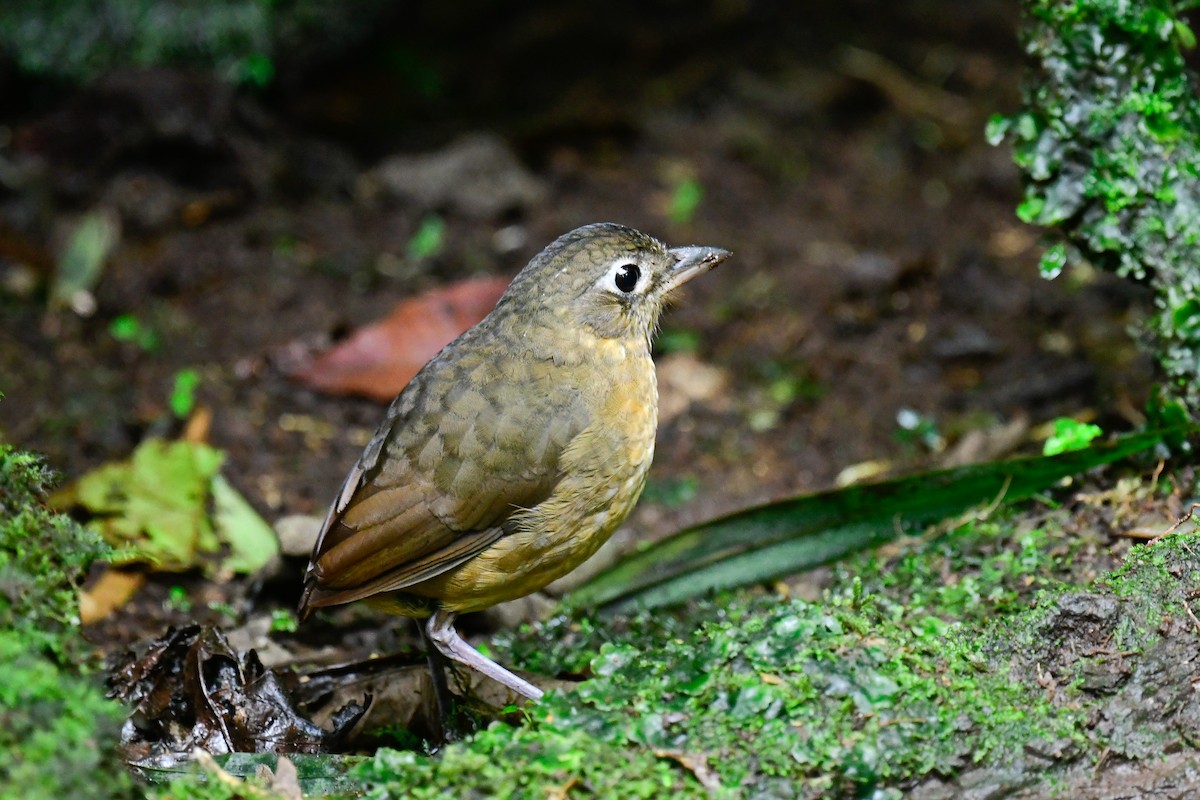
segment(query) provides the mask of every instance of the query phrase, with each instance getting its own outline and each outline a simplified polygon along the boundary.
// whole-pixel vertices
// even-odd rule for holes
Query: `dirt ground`
[[[212,412],[209,441],[228,452],[225,473],[266,518],[322,513],[383,411],[369,400],[315,394],[287,376],[299,362],[413,294],[471,275],[513,275],[544,243],[580,224],[606,220],[630,224],[674,244],[710,244],[734,250],[732,261],[693,285],[665,323],[663,402],[675,404],[660,433],[649,495],[629,521],[630,537],[664,535],[687,523],[768,499],[830,487],[848,467],[870,475],[1002,455],[1027,444],[1029,428],[1059,415],[1089,415],[1108,431],[1128,427],[1139,419],[1150,371],[1127,331],[1148,304],[1138,289],[1105,276],[1078,271],[1051,282],[1038,277],[1038,234],[1014,218],[1020,188],[1007,149],[987,146],[982,131],[989,114],[1016,108],[1021,67],[1014,2],[852,2],[814,4],[717,3],[696,15],[672,4],[620,5],[601,15],[527,7],[451,21],[424,7],[411,27],[448,46],[435,49],[394,23],[381,37],[425,56],[441,87],[429,98],[369,55],[314,66],[261,97],[242,95],[202,77],[168,72],[125,73],[83,91],[31,94],[0,115],[6,176],[0,195],[0,439],[41,451],[68,477],[129,453],[145,436],[179,431],[167,405],[173,376],[185,367],[199,371],[198,403]],[[98,208],[120,219],[120,238],[94,291],[95,312],[47,311],[44,284],[78,215]],[[497,137],[518,162],[414,179],[412,161],[383,167],[392,156],[430,156],[443,166],[454,143],[479,132]],[[100,638],[114,645],[158,634],[169,612],[119,620]],[[109,334],[112,319],[131,312],[155,330],[162,343],[150,352]],[[431,213],[445,221],[444,249],[430,258],[412,258],[408,242]],[[259,602],[293,604],[303,564],[296,560],[274,579]],[[695,214],[671,216],[672,199],[687,181],[703,189]],[[900,424],[909,410],[933,425],[913,433]],[[159,611],[170,578],[145,590]],[[700,371],[716,377],[715,389],[696,389]]]

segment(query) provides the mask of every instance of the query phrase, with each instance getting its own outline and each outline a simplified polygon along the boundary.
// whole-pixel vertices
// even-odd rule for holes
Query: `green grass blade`
[[[1154,447],[1166,437],[1194,432],[1191,425],[1182,431],[1140,432],[1054,456],[1027,457],[920,474],[893,480],[806,495],[741,511],[681,531],[622,560],[573,592],[571,602],[612,612],[676,603],[712,590],[763,582],[804,570],[887,541],[903,533],[993,502],[1024,499],[1064,478]]]

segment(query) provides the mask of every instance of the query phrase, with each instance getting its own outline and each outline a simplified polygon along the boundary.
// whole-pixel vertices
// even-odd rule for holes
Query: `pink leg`
[[[500,683],[518,694],[535,701],[541,699],[544,693],[536,687],[482,655],[459,636],[453,626],[456,613],[440,610],[430,617],[426,625],[426,629],[429,639],[442,654],[448,658],[470,667]]]

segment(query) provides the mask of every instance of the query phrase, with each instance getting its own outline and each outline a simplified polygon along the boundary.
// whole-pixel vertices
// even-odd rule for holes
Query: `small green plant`
[[[208,609],[221,615],[227,622],[232,623],[236,622],[238,615],[236,609],[228,602],[217,600],[212,600],[207,603]]]
[[[164,607],[169,611],[177,613],[186,614],[191,612],[193,608],[193,604],[188,595],[186,588],[180,585],[173,585],[169,588],[167,597],[163,602]]]
[[[272,83],[275,73],[275,66],[270,56],[263,53],[251,53],[242,59],[233,63],[231,70],[233,82],[264,89]]]
[[[199,372],[195,369],[187,368],[176,373],[169,398],[169,405],[174,416],[178,419],[185,419],[190,416],[195,407],[196,401],[196,391],[201,381]]]
[[[674,188],[667,214],[674,223],[684,224],[691,222],[704,196],[703,186],[697,180],[689,178],[680,181]]]
[[[921,414],[912,408],[901,408],[896,417],[897,427],[895,436],[898,441],[910,445],[917,444],[932,452],[939,452],[945,448],[945,441],[938,428],[937,422],[934,418]]]
[[[805,364],[771,360],[760,364],[758,370],[763,383],[755,394],[757,401],[747,415],[746,425],[754,432],[763,432],[776,428],[785,412],[797,402],[815,399],[821,396],[825,390],[809,376]]]
[[[1054,432],[1046,441],[1043,447],[1043,454],[1049,456],[1086,447],[1092,440],[1100,436],[1103,432],[1100,427],[1093,424],[1085,423],[1069,418],[1059,418],[1054,421]]]
[[[699,350],[701,343],[700,333],[694,330],[678,328],[667,328],[658,335],[655,342],[655,348],[657,352],[665,354],[674,353],[695,353]]]
[[[298,621],[295,613],[287,609],[274,609],[271,614],[271,623],[270,628],[272,632],[283,633],[290,633],[295,632],[298,628]]]
[[[669,508],[679,507],[685,505],[696,497],[700,488],[700,481],[694,475],[685,475],[673,478],[651,480],[645,488],[641,502],[661,504]]]
[[[160,340],[156,332],[134,314],[121,314],[110,321],[108,330],[111,336],[118,341],[132,343],[145,352],[154,352],[160,345]]]
[[[409,240],[406,249],[408,256],[413,259],[422,260],[431,258],[439,254],[444,247],[445,231],[445,224],[441,217],[434,215],[429,215],[423,219],[418,229]]]

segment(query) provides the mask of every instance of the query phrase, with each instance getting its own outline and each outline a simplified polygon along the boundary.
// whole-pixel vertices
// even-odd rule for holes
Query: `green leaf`
[[[238,82],[258,88],[265,88],[272,82],[275,76],[275,66],[269,55],[262,53],[252,53],[237,63],[235,70],[236,74],[235,78]]]
[[[123,548],[120,559],[148,561],[165,570],[183,570],[195,565],[199,551],[215,548],[216,541],[205,510],[209,484],[224,457],[220,452],[201,444],[150,439],[137,448],[129,461],[108,463],[87,474],[76,483],[70,504],[78,503],[95,515],[89,524],[114,547]]]
[[[211,483],[214,511],[214,519],[217,536],[228,546],[229,551],[222,560],[223,567],[234,572],[252,574],[261,569],[278,554],[279,546],[274,530],[265,522],[245,499],[224,477],[218,474],[214,476]]]
[[[1187,50],[1195,49],[1197,42],[1196,34],[1188,25],[1184,20],[1174,20],[1174,31],[1175,37],[1181,48]]]
[[[1157,446],[1164,438],[1199,431],[1199,425],[1174,430],[1138,433],[1055,456],[1029,457],[915,475],[901,479],[802,496],[738,512],[684,530],[626,558],[577,589],[570,597],[573,603],[614,613],[677,603],[712,591],[764,582],[824,564],[984,504],[1027,498],[1064,478]]]
[[[52,505],[60,509],[80,506],[91,516],[87,524],[120,551],[116,561],[149,562],[162,571],[181,571],[200,566],[211,572],[218,569],[254,572],[275,554],[278,546],[273,531],[218,473],[225,454],[202,443],[149,439],[139,445],[129,460],[104,464],[49,498]],[[214,514],[208,513],[211,500]]]
[[[1053,245],[1044,252],[1039,263],[1039,270],[1043,279],[1053,280],[1061,274],[1067,262],[1067,253],[1065,245],[1061,242]]]
[[[1028,224],[1033,224],[1037,222],[1041,216],[1045,208],[1045,201],[1044,197],[1036,195],[1028,195],[1017,208],[1016,213],[1019,219]]]
[[[989,119],[986,125],[985,132],[986,141],[993,146],[1001,144],[1011,128],[1013,123],[1010,117],[1000,114],[993,114]]]
[[[134,343],[143,351],[148,352],[156,350],[160,343],[156,332],[132,314],[123,314],[114,318],[109,325],[109,334],[118,341]]]

